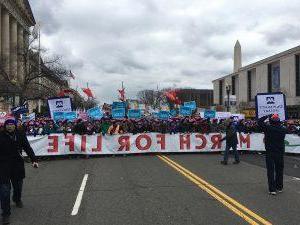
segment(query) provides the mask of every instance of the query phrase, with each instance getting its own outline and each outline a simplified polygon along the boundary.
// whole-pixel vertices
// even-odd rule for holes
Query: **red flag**
[[[83,92],[89,97],[94,98],[94,96],[90,88],[82,88]]]
[[[118,90],[120,95],[120,98],[118,98],[122,101],[125,101],[125,88],[120,89],[122,90]]]
[[[179,99],[177,95],[178,91],[174,90],[170,90],[170,91],[165,92],[165,95],[169,100],[170,101],[173,103],[177,104],[177,105],[181,104],[181,100]]]
[[[74,91],[70,89],[63,89],[65,90],[61,90],[58,94],[59,97],[63,97],[64,96],[67,94],[73,94]]]

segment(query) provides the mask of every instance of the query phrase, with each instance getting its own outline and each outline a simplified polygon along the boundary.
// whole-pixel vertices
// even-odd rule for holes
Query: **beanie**
[[[13,118],[9,118],[5,120],[4,125],[5,126],[9,124],[13,124],[13,125],[17,126],[17,121]]]

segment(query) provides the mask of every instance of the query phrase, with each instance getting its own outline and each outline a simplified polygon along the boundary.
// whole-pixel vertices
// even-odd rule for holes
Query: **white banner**
[[[69,97],[64,97],[60,98],[56,98],[48,99],[48,103],[49,109],[51,116],[52,119],[53,117],[53,113],[56,112],[70,112],[72,111],[71,100]]]
[[[187,153],[192,152],[211,152],[224,151],[225,145],[225,141],[219,142],[223,135],[217,133],[206,135],[194,133],[190,134],[175,134],[175,135],[155,133],[144,133],[135,135],[128,134],[111,136],[93,135],[77,135],[67,134],[66,136],[63,134],[54,134],[47,136],[28,137],[30,143],[33,148],[36,155],[41,156],[81,154],[95,155],[102,154],[132,154],[139,153],[172,152],[183,152]],[[265,135],[257,133],[255,134],[244,134],[238,135],[239,142],[238,147],[239,150],[257,151],[265,151],[263,140],[264,136]],[[296,135],[287,135],[285,148],[287,153],[300,153],[300,137]]]

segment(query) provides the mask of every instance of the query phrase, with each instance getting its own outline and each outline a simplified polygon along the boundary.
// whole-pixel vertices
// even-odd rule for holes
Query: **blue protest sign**
[[[195,101],[191,101],[189,102],[184,102],[184,107],[188,107],[192,109],[190,110],[194,110],[198,107],[196,107],[196,102]]]
[[[113,109],[112,112],[112,117],[115,119],[120,119],[125,117],[125,108],[120,108],[122,109]]]
[[[59,121],[57,120],[61,121],[65,119],[64,115],[65,117],[65,113],[63,112],[53,112],[53,120],[55,121]]]
[[[173,109],[174,110],[170,110],[170,114],[172,117],[176,117],[177,115],[177,111]]]
[[[209,119],[207,118],[211,119],[216,117],[216,111],[214,110],[205,110],[204,113],[204,118],[206,118]]]
[[[77,113],[75,112],[65,112],[64,115],[64,119],[68,120],[69,121],[73,121],[77,119]]]
[[[95,107],[93,108],[92,108],[88,110],[87,111],[88,116],[93,119],[100,119],[104,116],[103,115],[102,109],[101,111],[99,107]]]
[[[35,120],[36,115],[34,114],[36,113],[32,113],[28,115],[24,114],[22,116],[22,122],[28,122],[34,120]]]
[[[192,109],[190,107],[182,106],[180,108],[180,115],[185,116],[191,116],[192,112]]]
[[[11,111],[14,115],[18,115],[27,113],[29,112],[28,107],[27,103],[26,105],[25,103],[24,105],[12,108]]]
[[[157,112],[153,112],[152,115],[154,118],[158,118],[159,113]]]
[[[142,114],[140,109],[132,109],[128,110],[128,118],[134,119],[138,119],[141,118]]]
[[[113,102],[112,107],[112,109],[117,109],[126,108],[126,102]]]
[[[169,119],[170,115],[170,112],[168,111],[160,111],[158,114],[158,118],[164,120]]]

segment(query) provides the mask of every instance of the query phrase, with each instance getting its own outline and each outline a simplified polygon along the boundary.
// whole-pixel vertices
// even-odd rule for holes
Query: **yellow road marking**
[[[264,219],[247,208],[227,195],[210,184],[193,173],[180,165],[174,161],[165,156],[158,156],[161,160],[165,162],[177,171],[179,172],[194,183],[213,197],[219,201],[235,213],[241,217],[251,225],[257,224],[259,223],[255,222],[252,218],[248,217],[251,216],[264,225],[272,225],[270,222]],[[249,216],[245,215],[248,214]]]

